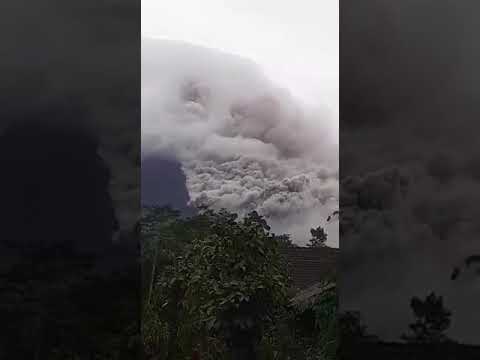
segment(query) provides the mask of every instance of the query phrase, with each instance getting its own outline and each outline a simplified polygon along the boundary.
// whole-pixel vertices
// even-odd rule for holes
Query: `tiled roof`
[[[298,292],[291,300],[292,304],[300,308],[306,309],[314,302],[317,297],[330,291],[335,291],[336,287],[335,283],[323,283],[319,282],[314,285],[307,288]]]
[[[297,290],[305,289],[319,282],[326,277],[336,274],[336,265],[339,249],[327,247],[315,248],[301,247],[295,248],[286,248],[281,251],[287,260],[289,271],[293,281],[293,287]]]

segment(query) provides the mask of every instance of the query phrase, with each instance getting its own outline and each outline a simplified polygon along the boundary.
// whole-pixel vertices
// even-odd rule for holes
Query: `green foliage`
[[[199,353],[201,359],[227,359],[239,357],[239,350],[261,359],[317,359],[313,354],[319,353],[327,360],[334,349],[336,298],[325,294],[306,311],[314,315],[313,333],[305,332],[300,310],[289,305],[288,292],[290,286],[286,264],[279,251],[282,246],[294,246],[288,235],[277,236],[269,232],[270,228],[263,217],[254,211],[243,218],[224,210],[216,212],[205,208],[202,213],[192,218],[182,219],[179,214],[168,208],[146,208],[142,222],[142,249],[145,286],[142,331],[145,350],[148,356],[155,356],[159,359],[191,359],[193,351]]]
[[[318,353],[322,355],[321,359],[335,359],[337,348],[338,320],[337,322],[337,307],[338,301],[336,287],[333,287],[324,294],[318,297],[318,299],[313,304],[312,309],[315,315],[315,331],[318,337],[317,346],[318,351],[313,351],[313,353]]]
[[[217,213],[208,210],[203,216],[209,219],[210,231],[206,236],[195,238],[187,248],[185,254],[177,259],[177,271],[169,277],[171,283],[179,282],[184,285],[184,300],[183,305],[188,313],[188,317],[193,318],[198,331],[202,329],[211,335],[219,336],[230,346],[234,346],[237,339],[241,338],[248,343],[256,343],[261,336],[263,326],[270,321],[276,308],[285,304],[287,300],[288,280],[278,252],[278,244],[268,232],[266,222],[256,213],[249,214],[240,222],[235,215],[223,210]]]
[[[307,359],[323,359],[328,360],[336,358],[337,348],[338,320],[337,322],[337,306],[338,302],[336,288],[335,284],[324,284],[334,286],[325,286],[326,290],[315,297],[309,308],[303,311],[307,314],[312,314],[313,324],[312,341],[306,346],[307,350]]]
[[[306,246],[313,247],[321,247],[326,246],[327,234],[324,229],[320,226],[319,227],[311,229],[310,232],[312,237],[309,241],[309,244]]]
[[[280,235],[273,235],[276,239],[276,240],[279,244],[279,246],[284,248],[295,247],[299,247],[295,244],[294,244],[289,234],[284,234]]]
[[[262,342],[262,359],[273,359],[277,360],[298,359],[312,360],[321,359],[329,360],[336,358],[337,348],[337,300],[335,283],[325,283],[318,286],[321,291],[315,292],[300,301],[294,299],[293,303],[278,314],[276,323],[266,333]]]
[[[168,207],[149,207],[143,209],[143,214],[141,223],[142,247],[141,245],[142,257],[143,262],[152,262],[157,261],[161,264],[167,264],[172,262],[175,257],[182,249],[183,245],[181,240],[185,240],[186,236],[181,236],[186,228],[182,224],[180,218],[180,214],[176,211]]]

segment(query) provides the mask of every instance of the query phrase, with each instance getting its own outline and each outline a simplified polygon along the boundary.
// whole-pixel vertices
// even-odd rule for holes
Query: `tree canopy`
[[[295,246],[288,234],[278,235],[271,233],[266,219],[254,211],[241,218],[237,215],[226,210],[217,211],[202,209],[200,213],[190,218],[182,218],[179,213],[169,208],[145,207],[142,222],[142,258],[144,271],[144,320],[142,324],[146,351],[162,359],[170,360],[193,356],[188,350],[207,359],[224,359],[227,353],[229,359],[258,359],[260,352],[269,346],[279,347],[278,339],[272,340],[268,334],[279,334],[275,329],[293,319],[294,323],[302,320],[296,318],[296,313],[290,310],[290,282],[286,260],[281,253],[282,247]],[[315,302],[314,312],[324,323],[328,317],[330,335],[326,336],[326,328],[316,323],[316,330],[324,335],[302,335],[311,352],[329,340],[334,331],[331,314],[335,313],[335,302],[331,300]],[[332,343],[328,351],[333,354]],[[288,342],[288,335],[283,341]]]

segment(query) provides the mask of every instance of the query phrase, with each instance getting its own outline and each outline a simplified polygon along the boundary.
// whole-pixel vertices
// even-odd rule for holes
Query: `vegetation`
[[[319,227],[310,230],[310,232],[312,237],[309,241],[308,247],[319,247],[326,246],[327,234],[323,228],[319,226]]]
[[[293,245],[289,236],[272,234],[264,218],[254,211],[242,218],[225,210],[216,212],[206,209],[192,218],[183,218],[176,212],[168,208],[153,208],[145,208],[142,221],[143,309],[142,334],[147,357],[161,360],[186,359],[331,359],[335,358],[337,333],[336,318],[337,301],[335,283],[331,280],[328,287],[290,300],[290,282],[285,261],[280,254],[281,247]]]

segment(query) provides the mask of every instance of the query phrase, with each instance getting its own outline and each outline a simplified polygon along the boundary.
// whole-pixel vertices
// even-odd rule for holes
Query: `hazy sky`
[[[142,0],[142,36],[182,41],[221,50],[248,58],[259,64],[270,78],[279,85],[288,88],[293,95],[312,105],[328,106],[333,113],[335,120],[338,116],[338,33],[339,19],[338,2],[330,0],[299,0],[295,1],[255,0],[204,0],[200,1],[188,0],[162,1],[154,0]]]

